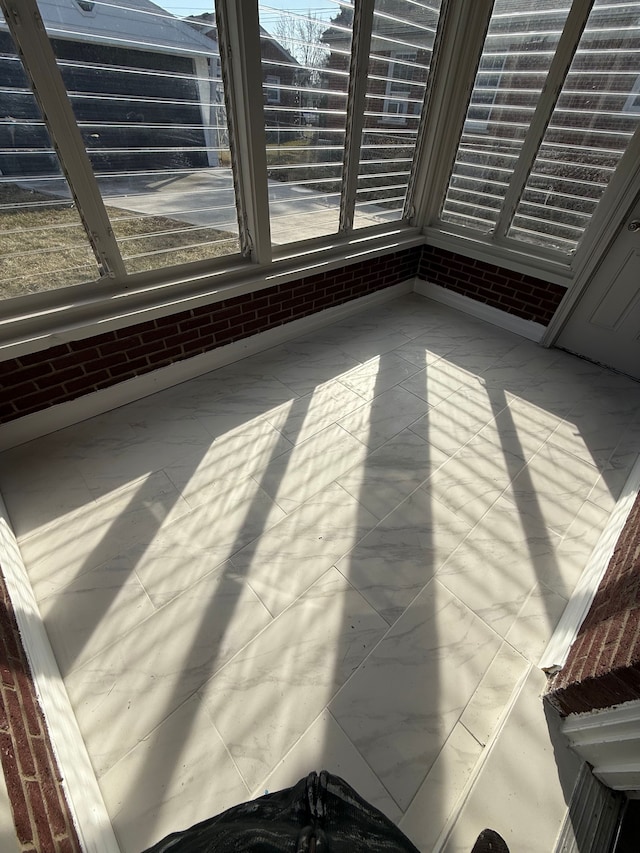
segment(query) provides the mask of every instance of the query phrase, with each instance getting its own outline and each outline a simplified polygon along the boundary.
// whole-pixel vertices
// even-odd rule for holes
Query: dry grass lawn
[[[75,205],[69,200],[56,198],[11,184],[2,184],[0,188],[0,298],[7,298],[54,289],[97,279],[99,275],[97,265]],[[231,254],[239,251],[237,235],[211,228],[194,226],[163,216],[145,216],[117,208],[106,206],[128,271],[132,273]]]

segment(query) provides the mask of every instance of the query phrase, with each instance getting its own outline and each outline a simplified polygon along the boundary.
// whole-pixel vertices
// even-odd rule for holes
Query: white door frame
[[[594,775],[611,789],[624,792],[636,799],[640,794],[640,700],[634,700],[613,707],[580,714],[569,715],[562,724],[562,730],[573,750],[592,766]]]
[[[612,211],[610,222],[594,245],[589,257],[577,272],[573,283],[569,288],[546,330],[541,340],[541,345],[547,347],[554,345],[575,309],[580,299],[596,276],[600,266],[613,246],[616,239],[624,227],[635,205],[640,202],[640,156],[634,173],[620,198],[618,209],[624,211],[623,215]]]

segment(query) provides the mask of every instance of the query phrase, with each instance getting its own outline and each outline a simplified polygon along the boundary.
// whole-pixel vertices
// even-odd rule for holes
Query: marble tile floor
[[[540,698],[546,680],[536,666],[640,450],[640,384],[411,294],[255,356],[1,454],[0,485],[48,634],[123,853],[136,853],[165,835],[324,767],[340,774],[402,827],[421,850],[467,851],[484,825],[499,830],[515,852],[549,853],[563,820],[578,762],[551,736]]]

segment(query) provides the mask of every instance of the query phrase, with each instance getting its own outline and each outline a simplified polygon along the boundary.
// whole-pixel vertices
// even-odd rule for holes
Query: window
[[[265,79],[265,92],[266,102],[269,104],[276,104],[280,103],[280,77],[276,75],[267,75]]]
[[[621,5],[597,0],[591,12],[521,196],[508,235],[516,240],[566,252],[574,251],[582,237],[594,212],[633,136],[640,125],[640,110],[627,109],[640,73],[640,26],[637,3]]]
[[[500,0],[495,4],[463,130],[441,212],[442,222],[483,232],[507,245],[528,243],[549,252],[573,253],[584,236],[594,213],[640,123],[640,109],[633,111],[640,71],[640,3],[617,4],[596,0],[589,14],[588,7],[558,3]]]
[[[2,233],[2,258],[0,264],[0,297],[6,298],[26,295],[98,279],[100,275],[99,267],[46,127],[11,38],[6,31],[0,33],[0,65],[2,82],[0,132],[0,225]]]
[[[269,207],[272,244],[278,245],[337,233],[339,229],[351,46],[353,11],[350,4],[329,1],[314,4],[314,12],[305,12],[292,3],[290,9],[276,9],[266,5],[258,5],[261,30],[261,62],[265,80],[276,79],[281,83],[278,99],[266,97],[264,109]]]
[[[640,1],[496,0],[491,11],[466,0],[447,0],[447,29],[441,24],[441,0],[318,0],[306,11],[298,2],[251,5],[232,0],[215,0],[209,11],[180,17],[181,0],[3,0],[3,7],[20,11],[21,25],[0,18],[0,60],[4,72],[0,96],[0,212],[4,246],[2,298],[79,284],[106,312],[115,310],[107,298],[138,299],[155,308],[156,290],[164,307],[172,302],[171,288],[199,295],[215,275],[268,280],[274,258],[289,276],[297,256],[312,268],[319,252],[354,257],[353,243],[386,246],[412,242],[427,228],[445,243],[464,236],[481,253],[573,275],[587,234],[604,234],[603,223],[636,180],[633,163],[640,153]],[[33,24],[37,8],[45,19],[46,35]]]
[[[406,124],[406,117],[410,109],[411,82],[413,77],[414,65],[417,56],[416,52],[407,52],[393,51],[389,62],[388,77],[383,110],[386,115],[383,120],[395,123]],[[415,108],[411,108],[411,112],[415,114]]]
[[[485,133],[489,131],[492,113],[500,90],[500,82],[506,59],[506,54],[487,54],[482,57],[471,98],[464,127],[465,132],[470,134]]]
[[[419,123],[426,92],[434,43],[439,20],[440,3],[411,0],[376,0],[373,15],[363,126],[358,162],[358,171],[353,224],[355,228],[369,227],[377,223],[397,221],[403,218],[418,136]]]
[[[548,74],[569,10],[569,4],[558,0],[542,3],[537,0],[496,0],[466,115],[465,122],[441,215],[443,221],[482,231],[490,231],[496,224],[533,115]]]

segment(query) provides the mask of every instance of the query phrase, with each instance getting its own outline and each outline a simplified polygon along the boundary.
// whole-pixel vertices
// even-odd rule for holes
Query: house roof
[[[140,49],[164,53],[191,55],[212,55],[211,39],[149,0],[102,0],[84,11],[77,0],[39,0],[39,8],[48,33],[51,37]],[[2,28],[7,28],[3,21]]]
[[[207,12],[201,14],[189,16],[186,20],[193,26],[198,28],[200,32],[210,38],[217,40],[217,30],[215,13]],[[263,26],[259,25],[260,37],[261,43],[268,41],[282,56],[284,61],[288,64],[299,65],[298,61],[292,55],[277,39],[277,38],[267,31]]]

